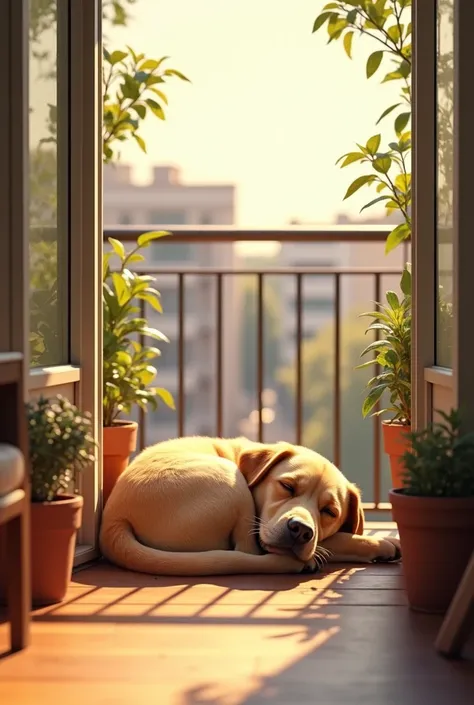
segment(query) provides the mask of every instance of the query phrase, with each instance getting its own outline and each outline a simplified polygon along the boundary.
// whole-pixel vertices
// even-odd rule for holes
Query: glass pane
[[[30,5],[29,45],[30,167],[30,193],[29,212],[30,234],[30,365],[36,367],[68,363],[68,229],[68,88],[67,84],[68,60],[68,30],[67,1],[55,0],[46,3],[33,0]]]
[[[437,110],[437,145],[438,161],[437,212],[437,280],[438,296],[437,319],[437,365],[452,367],[452,325],[453,313],[452,308],[453,264],[453,98],[454,64],[453,49],[454,43],[453,12],[454,0],[441,0],[438,4]]]

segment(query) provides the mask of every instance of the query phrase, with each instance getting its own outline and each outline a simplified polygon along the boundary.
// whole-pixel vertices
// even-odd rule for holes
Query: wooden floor
[[[102,563],[75,574],[65,603],[35,612],[31,648],[19,654],[6,654],[7,625],[0,625],[0,704],[11,705],[315,705],[402,705],[474,705],[474,644],[469,644],[463,662],[448,662],[434,653],[433,642],[440,620],[436,617],[412,613],[406,607],[401,565],[335,566],[316,576],[256,576],[190,580],[153,577],[124,572]]]

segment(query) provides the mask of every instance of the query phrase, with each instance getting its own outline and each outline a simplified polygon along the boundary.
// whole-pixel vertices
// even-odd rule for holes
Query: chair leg
[[[447,612],[437,637],[435,644],[436,650],[443,655],[452,658],[459,657],[466,642],[474,623],[474,553],[473,553],[456,593]]]
[[[29,541],[27,528],[26,507],[20,515],[9,521],[6,525],[7,562],[8,567],[7,582],[7,602],[11,633],[11,647],[12,651],[20,650],[29,645],[31,599]]]

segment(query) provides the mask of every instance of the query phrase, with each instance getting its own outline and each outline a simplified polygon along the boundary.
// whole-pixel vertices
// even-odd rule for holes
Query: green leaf
[[[173,69],[169,69],[165,70],[163,75],[168,76],[175,76],[181,79],[182,80],[190,83],[191,82],[184,74],[177,70]]]
[[[128,74],[123,74],[123,82],[120,86],[123,96],[128,99],[135,100],[139,99],[140,93],[140,88],[139,83],[136,82],[133,77]]]
[[[121,350],[116,353],[114,357],[114,361],[120,365],[128,367],[130,367],[132,363],[132,358],[130,354],[125,351]]]
[[[151,328],[148,326],[142,326],[139,332],[146,337],[150,337],[165,342],[170,342],[167,336],[156,329]]]
[[[374,169],[378,172],[383,174],[387,174],[391,167],[392,163],[392,159],[387,155],[383,155],[374,160],[372,165]]]
[[[348,31],[344,36],[343,41],[343,45],[346,53],[349,58],[352,58],[352,44],[354,33],[353,31]]]
[[[399,42],[401,37],[400,30],[397,24],[390,26],[387,30],[386,29],[388,35],[390,38],[394,43],[398,43]]]
[[[400,286],[402,293],[406,296],[411,296],[412,290],[412,281],[411,272],[406,268],[405,268],[402,275],[401,279]]]
[[[395,185],[398,190],[405,195],[409,191],[411,184],[411,175],[402,173],[398,175],[395,180]]]
[[[140,248],[145,248],[149,246],[151,242],[161,238],[172,234],[168,231],[151,231],[141,234],[137,239],[137,246]]]
[[[388,196],[381,196],[374,199],[367,204],[361,208],[360,212],[361,212],[377,203],[381,201],[385,201],[391,198]]]
[[[372,155],[375,155],[379,148],[381,140],[381,136],[382,135],[378,134],[373,136],[367,141],[366,146],[367,151]]]
[[[166,96],[163,92],[156,88],[152,87],[150,87],[149,90],[156,94],[165,104],[166,105],[168,105],[168,100]]]
[[[384,385],[382,385],[373,388],[367,396],[363,403],[362,412],[364,418],[366,418],[377,404],[386,388]]]
[[[141,119],[145,119],[147,110],[146,111],[146,106],[140,103],[138,103],[131,107],[134,109]]]
[[[344,160],[341,165],[341,169],[348,165],[357,161],[364,159],[365,155],[359,152],[352,152],[346,154],[339,158],[336,164],[342,160]]]
[[[401,105],[401,103],[396,103],[398,104],[395,104],[386,109],[381,115],[377,121],[376,124],[379,124],[383,118],[390,114],[392,111]]]
[[[343,200],[345,200],[352,195],[357,191],[364,185],[372,182],[376,178],[372,175],[363,175],[354,180],[347,190]]]
[[[395,130],[398,135],[402,134],[409,121],[411,117],[411,112],[405,112],[400,114],[399,114],[395,120]]]
[[[152,71],[156,70],[159,66],[161,62],[158,61],[153,59],[147,59],[147,60],[143,62],[140,66],[140,71],[148,71],[146,70]]]
[[[165,114],[163,110],[159,104],[154,100],[150,98],[149,98],[145,100],[147,104],[152,111],[155,116],[162,120],[165,120]]]
[[[383,349],[382,348],[390,346],[389,342],[383,339],[382,339],[371,342],[360,354],[361,357],[365,355],[369,352],[375,351],[379,352]]]
[[[170,409],[175,410],[175,403],[173,397],[169,391],[163,388],[155,388],[155,392]]]
[[[314,23],[312,32],[314,33],[319,30],[322,25],[326,22],[333,13],[331,12],[322,12],[316,19]]]
[[[116,255],[117,254],[120,258],[122,262],[125,258],[125,248],[122,242],[114,238],[110,237],[109,236],[108,241],[112,247]]]
[[[128,302],[129,298],[129,294],[127,285],[125,280],[121,274],[117,272],[113,272],[111,276],[113,281],[119,305],[122,306]]]
[[[127,52],[118,50],[115,50],[109,55],[108,60],[111,65],[115,65],[124,59],[128,56]]]
[[[371,54],[367,60],[366,71],[367,78],[369,78],[376,72],[380,65],[383,57],[383,51],[379,50],[381,51],[376,51]]]
[[[163,313],[163,309],[160,301],[158,297],[151,294],[152,293],[141,293],[136,297],[145,301],[150,305],[151,305],[154,310],[160,313]]]
[[[142,137],[137,134],[138,133],[133,133],[133,137],[136,141],[140,148],[144,153],[147,153],[146,144]]]
[[[410,236],[411,230],[405,222],[399,225],[391,232],[387,238],[385,250],[385,255],[392,251],[402,242]]]
[[[136,263],[145,261],[145,257],[143,255],[136,253],[134,253],[127,257],[127,263]]]
[[[400,307],[400,302],[398,297],[396,293],[392,291],[387,291],[386,294],[386,298],[388,303],[393,310],[398,310]]]

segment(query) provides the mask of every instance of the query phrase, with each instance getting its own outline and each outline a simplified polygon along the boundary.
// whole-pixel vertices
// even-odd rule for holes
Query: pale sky
[[[107,27],[110,51],[128,44],[151,59],[170,55],[169,67],[180,69],[192,80],[192,85],[172,82],[166,90],[170,103],[165,124],[151,117],[141,132],[148,143],[148,155],[141,154],[135,145],[122,148],[122,161],[132,163],[139,179],[146,181],[152,164],[173,164],[182,168],[184,180],[189,183],[233,183],[237,185],[237,224],[243,226],[283,226],[292,218],[328,224],[342,211],[356,217],[361,206],[372,198],[366,187],[343,204],[342,200],[348,183],[362,172],[357,166],[341,170],[334,164],[338,157],[380,130],[375,123],[382,111],[397,100],[397,87],[391,83],[380,85],[377,74],[368,81],[365,76],[365,59],[376,48],[366,37],[353,43],[354,60],[350,61],[337,41],[328,46],[326,29],[312,35],[313,21],[326,2],[309,0],[139,0],[131,9],[133,19],[126,29]],[[389,116],[385,129],[392,130]],[[376,215],[372,208],[367,214]]]

